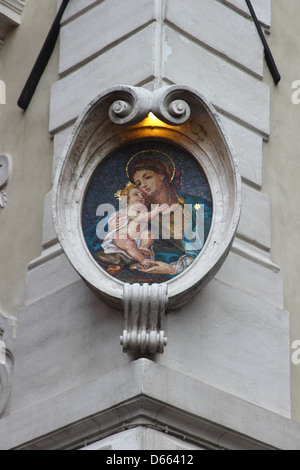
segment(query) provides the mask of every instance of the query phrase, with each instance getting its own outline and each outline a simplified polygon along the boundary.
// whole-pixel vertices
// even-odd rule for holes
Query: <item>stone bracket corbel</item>
[[[4,39],[9,30],[14,27],[19,25],[21,22],[21,17],[25,4],[25,0],[0,0],[0,50]]]
[[[124,314],[124,326],[123,335],[119,338],[124,352],[137,352],[154,354],[163,352],[167,342],[165,335],[165,312],[168,298],[167,293],[167,284],[124,284],[123,294]]]

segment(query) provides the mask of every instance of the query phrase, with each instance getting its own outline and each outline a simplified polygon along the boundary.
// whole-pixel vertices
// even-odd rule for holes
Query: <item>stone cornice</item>
[[[3,41],[7,33],[13,26],[18,26],[21,22],[21,15],[25,4],[25,0],[0,0],[0,38]],[[1,46],[1,40],[0,42],[0,48]]]
[[[0,420],[0,439],[3,450],[15,449],[22,450],[74,450],[113,435],[121,431],[139,426],[144,426],[164,432],[205,449],[248,450],[269,450],[273,449],[292,450],[299,450],[299,424],[285,417],[234,396],[196,379],[156,364],[146,359],[140,359],[118,369],[114,370],[99,378],[64,392],[43,402],[38,402],[23,410],[16,411]],[[66,403],[80,403],[80,406],[73,406],[71,415]],[[115,389],[114,399],[108,391]],[[115,384],[120,384],[116,389]]]
[[[58,429],[54,432],[17,447],[12,450],[77,450],[86,445],[111,436],[120,432],[140,426],[151,428],[182,440],[182,442],[195,445],[206,450],[277,450],[276,448],[202,418],[181,411],[165,403],[145,395],[141,394],[112,408],[88,417],[62,429]],[[122,416],[122,422],[120,422],[119,416]]]

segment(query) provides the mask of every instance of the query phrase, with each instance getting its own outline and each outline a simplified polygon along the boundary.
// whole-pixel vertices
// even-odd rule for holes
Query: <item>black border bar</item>
[[[59,34],[60,28],[60,22],[64,12],[70,0],[63,0],[48,34],[41,50],[36,61],[34,66],[24,87],[20,96],[17,103],[19,107],[25,111],[27,108],[34,94],[41,77],[46,67],[51,56],[57,40]]]

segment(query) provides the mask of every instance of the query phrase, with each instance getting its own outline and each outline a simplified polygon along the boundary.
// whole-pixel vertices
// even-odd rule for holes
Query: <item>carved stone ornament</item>
[[[167,343],[164,330],[165,316],[165,311],[167,300],[167,284],[154,284],[150,285],[145,283],[141,285],[137,284],[124,284],[124,328],[123,335],[120,337],[124,352],[140,350],[142,353],[149,352],[152,354],[158,352],[162,354]]]
[[[9,177],[11,166],[11,161],[9,156],[5,154],[1,154],[3,155],[0,155],[0,208],[4,208],[5,207],[7,198],[6,197],[6,193],[4,189],[7,184]]]
[[[25,0],[0,0],[0,50],[2,45],[1,40],[2,38],[2,44],[6,35],[11,28],[16,26],[21,23],[21,17],[23,9],[25,5]]]
[[[181,307],[212,279],[223,263],[231,247],[238,224],[241,210],[241,183],[235,155],[217,113],[209,102],[198,92],[185,86],[174,85],[151,92],[143,88],[120,86],[109,89],[91,102],[79,117],[67,142],[59,163],[53,189],[53,218],[58,238],[65,253],[76,270],[90,287],[108,304],[125,311],[124,330],[121,340],[123,351],[162,352],[166,343],[164,328],[164,311]],[[141,207],[146,207],[144,214]]]

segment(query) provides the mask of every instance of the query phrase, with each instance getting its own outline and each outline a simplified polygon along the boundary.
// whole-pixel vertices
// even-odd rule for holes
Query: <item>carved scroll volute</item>
[[[124,352],[137,352],[154,354],[157,353],[163,353],[165,347],[167,343],[164,330],[165,326],[165,312],[167,300],[167,284],[154,284],[150,285],[146,284],[124,284],[124,296],[123,300],[124,306],[124,329],[123,334],[120,339]]]
[[[191,109],[189,104],[186,100],[186,95],[185,91],[179,88],[174,91],[168,87],[156,91],[154,94],[152,104],[152,112],[161,120],[168,124],[178,126],[183,124],[189,120],[191,113]]]
[[[124,90],[119,92],[119,97],[111,105],[109,109],[109,118],[114,124],[123,125],[132,125],[141,121],[152,111],[159,119],[168,124],[178,126],[184,124],[190,118],[191,112],[190,106],[185,99],[187,95],[185,90],[177,89],[170,92],[170,87],[160,89],[155,91],[153,94],[147,90],[142,88],[128,87],[124,87]]]

